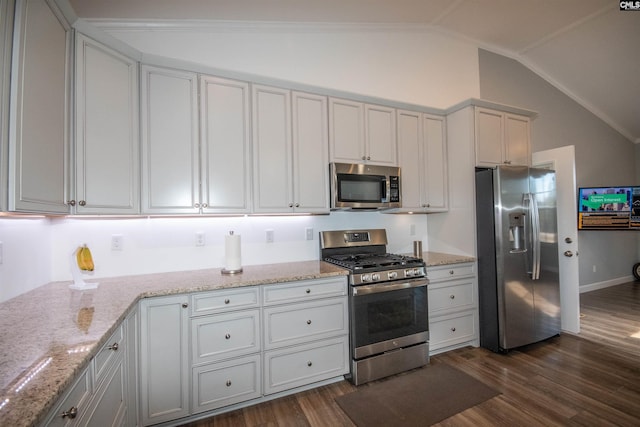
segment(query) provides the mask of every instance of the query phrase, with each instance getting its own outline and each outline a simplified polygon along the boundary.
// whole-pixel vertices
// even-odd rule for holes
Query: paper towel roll
[[[231,271],[241,270],[241,236],[231,232],[229,235],[225,236],[225,258],[226,270]]]

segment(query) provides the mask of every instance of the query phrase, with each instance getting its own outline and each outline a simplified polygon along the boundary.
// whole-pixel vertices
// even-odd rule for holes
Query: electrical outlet
[[[306,229],[305,227],[305,232],[306,240],[313,240],[313,228],[309,227],[307,227]]]
[[[0,241],[0,265],[4,264],[3,263],[3,242]]]
[[[201,231],[195,233],[195,246],[205,246],[206,242],[206,240],[205,233]]]
[[[115,234],[111,236],[111,250],[114,251],[122,251],[123,249],[123,235],[117,234]]]
[[[266,237],[266,243],[273,243],[274,241],[274,230],[270,229],[269,229],[265,231]]]

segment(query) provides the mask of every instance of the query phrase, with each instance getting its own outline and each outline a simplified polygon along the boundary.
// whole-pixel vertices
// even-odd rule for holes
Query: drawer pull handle
[[[455,299],[455,295],[451,294],[453,295],[450,295],[450,299],[453,299],[451,300]]]
[[[308,321],[307,319],[307,323],[306,321],[307,325],[311,325],[312,321],[309,319]]]
[[[224,303],[227,304],[231,303],[229,302],[231,301],[227,298],[228,299],[225,299]]]
[[[310,294],[311,290],[310,289],[306,289],[305,293],[306,292],[308,294]]]
[[[119,348],[119,344],[116,342],[114,343],[110,346],[107,348],[110,350],[117,351]]]
[[[455,326],[454,328],[453,326],[451,329],[452,332],[455,332],[456,330]]]
[[[228,334],[225,334],[225,339],[228,339],[226,340],[230,339],[230,334],[226,333]]]
[[[312,362],[310,361],[308,361],[307,364],[308,367],[311,367],[312,366]]]
[[[61,415],[62,418],[66,418],[73,419],[77,417],[78,411],[77,407],[73,406],[75,407],[71,407],[68,411],[64,411]]]
[[[226,381],[226,385],[227,387],[231,386],[232,382],[229,380]]]

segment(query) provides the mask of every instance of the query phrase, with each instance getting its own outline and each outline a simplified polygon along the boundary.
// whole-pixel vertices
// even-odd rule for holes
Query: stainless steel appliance
[[[331,208],[335,210],[340,209],[372,209],[399,208],[401,204],[400,167],[391,167],[361,164],[330,163],[331,188]]]
[[[536,169],[523,166],[498,166],[497,169],[476,170],[476,199],[480,326],[480,345],[493,351],[502,352],[546,339],[560,333],[560,300],[557,234],[555,172],[544,169]]]
[[[320,233],[321,259],[349,270],[349,301],[351,372],[348,378],[356,385],[425,365],[430,361],[428,344],[429,334],[427,288],[428,283],[424,261],[420,258],[386,253],[387,238],[385,229],[326,231]]]

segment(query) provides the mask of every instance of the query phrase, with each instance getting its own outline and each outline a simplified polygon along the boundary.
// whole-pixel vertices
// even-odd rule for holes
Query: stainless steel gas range
[[[429,362],[429,336],[427,287],[428,283],[424,261],[419,258],[386,253],[387,238],[385,229],[351,230],[325,231],[320,233],[320,245],[321,257],[324,261],[349,269],[349,301],[351,366],[350,381],[357,385],[422,366]]]

